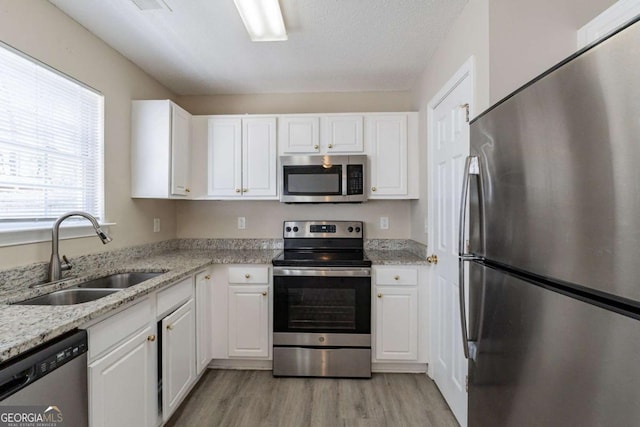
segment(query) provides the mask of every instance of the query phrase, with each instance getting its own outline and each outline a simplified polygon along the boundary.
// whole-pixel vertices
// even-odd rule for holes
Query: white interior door
[[[471,69],[458,74],[441,92],[442,96],[435,98],[431,105],[428,125],[430,130],[429,153],[429,178],[430,246],[439,261],[431,267],[432,299],[432,319],[431,323],[432,349],[430,373],[461,426],[467,426],[467,394],[466,390],[467,362],[463,353],[460,323],[457,234],[462,177],[466,157],[469,152],[469,138],[468,107],[471,103],[473,93]]]

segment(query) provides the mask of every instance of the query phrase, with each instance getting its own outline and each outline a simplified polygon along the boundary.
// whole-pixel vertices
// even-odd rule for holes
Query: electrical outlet
[[[246,227],[246,218],[244,217],[239,217],[237,218],[238,222],[238,229],[245,229]]]
[[[380,217],[380,229],[387,230],[385,229],[389,229],[389,217]]]
[[[153,232],[160,232],[160,218],[154,218],[153,221]]]

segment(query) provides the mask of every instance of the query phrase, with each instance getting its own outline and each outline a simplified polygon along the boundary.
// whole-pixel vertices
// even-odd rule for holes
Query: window
[[[0,231],[25,229],[40,225],[49,224],[63,213],[73,210],[83,210],[104,221],[103,160],[103,96],[85,85],[5,45],[0,44]]]

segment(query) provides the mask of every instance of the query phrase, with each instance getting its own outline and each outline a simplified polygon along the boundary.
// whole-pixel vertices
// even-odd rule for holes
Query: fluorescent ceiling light
[[[250,36],[252,41],[282,41],[287,40],[287,36],[278,0],[233,0],[238,10],[246,29]]]

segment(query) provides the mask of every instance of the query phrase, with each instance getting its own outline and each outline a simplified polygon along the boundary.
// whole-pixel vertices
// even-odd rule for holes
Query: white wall
[[[360,204],[304,204],[300,205],[284,204],[277,201],[198,201],[180,202],[177,207],[178,223],[177,235],[182,238],[282,238],[282,221],[287,220],[361,220],[365,222],[365,238],[391,238],[408,239],[410,235],[410,201],[386,201],[376,200]],[[386,216],[390,218],[389,230],[379,230],[379,216]],[[246,220],[246,229],[240,231],[237,227],[237,216],[244,216]]]
[[[427,137],[428,133],[427,124],[427,105],[442,87],[450,78],[472,55],[475,59],[475,99],[474,112],[482,111],[489,106],[489,7],[488,0],[470,0],[456,20],[430,61],[413,95],[413,109],[420,111],[420,126],[419,130],[420,146],[420,199],[411,203],[411,239],[427,244],[427,235],[424,231],[424,223],[427,216]]]
[[[540,0],[534,1],[490,0],[490,44],[491,48],[490,69],[491,104],[495,103],[513,91],[575,52],[577,32],[580,28],[613,4],[616,0]]]
[[[130,99],[161,99],[174,95],[129,61],[45,0],[0,0],[0,40],[101,91],[105,98],[105,199],[106,220],[118,223],[111,229],[114,242],[103,246],[96,237],[68,240],[61,242],[61,252],[69,256],[115,249],[122,247],[174,238],[176,227],[174,202],[169,201],[131,200],[130,192]],[[0,248],[0,269],[49,259],[50,242]],[[161,218],[162,232],[152,233],[152,221],[155,216]]]

